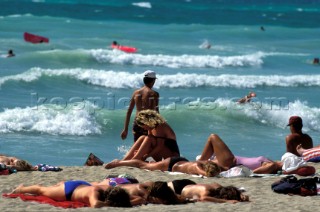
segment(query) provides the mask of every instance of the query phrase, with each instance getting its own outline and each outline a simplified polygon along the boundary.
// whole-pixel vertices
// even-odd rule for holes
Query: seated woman
[[[135,168],[147,169],[152,171],[157,170],[164,171],[183,172],[181,173],[200,175],[211,177],[215,176],[220,173],[220,169],[217,164],[210,161],[197,161],[189,162],[186,158],[180,157],[171,157],[165,159],[161,161],[151,163],[143,161],[137,159],[127,160],[115,160],[105,165],[105,169],[109,169],[122,166],[137,167]]]
[[[135,119],[136,123],[141,127],[148,131],[148,136],[140,136],[138,140],[136,141],[123,159],[124,160],[128,160],[135,159],[144,160],[148,157],[152,157],[156,161],[160,161],[165,158],[176,156],[180,156],[180,152],[176,140],[176,136],[173,130],[160,114],[153,110],[141,110],[137,115]]]
[[[184,187],[181,192],[181,197],[186,198],[192,199],[197,201],[208,202],[224,203],[228,202],[231,203],[235,203],[245,201],[249,201],[249,197],[248,196],[243,194],[240,190],[233,186],[227,186],[225,187],[217,183],[213,183],[209,184],[191,184]]]
[[[12,193],[17,193],[39,195],[45,196],[57,201],[75,201],[84,203],[90,205],[90,207],[97,208],[108,206],[119,207],[131,207],[130,198],[129,194],[123,189],[119,187],[114,187],[106,185],[93,185],[85,181],[77,180],[73,181],[69,181],[61,182],[55,185],[46,187],[38,185],[26,186],[21,185],[16,188]]]
[[[221,171],[225,171],[235,166],[239,165],[243,165],[247,167],[253,171],[253,173],[260,174],[274,174],[278,171],[282,169],[282,163],[270,160],[262,156],[253,158],[234,156],[229,148],[217,134],[211,134],[208,139],[205,145],[203,152],[198,160],[203,161],[210,160],[217,164],[221,169]]]
[[[9,168],[16,169],[18,171],[31,171],[36,170],[34,166],[31,165],[31,164],[24,160],[19,159],[19,158],[7,156],[5,155],[0,155],[0,163],[4,164]]]

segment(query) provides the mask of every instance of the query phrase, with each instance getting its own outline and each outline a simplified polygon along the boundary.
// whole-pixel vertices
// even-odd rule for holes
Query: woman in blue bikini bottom
[[[117,187],[112,187],[108,185],[96,185],[80,180],[76,180],[74,181],[69,181],[61,182],[55,185],[51,186],[43,186],[37,185],[25,186],[21,185],[16,188],[12,193],[30,194],[35,195],[45,196],[50,198],[56,201],[75,201],[84,203],[94,208],[98,208],[107,206],[122,207],[131,207],[130,198],[128,192],[121,188]]]
[[[91,184],[85,181],[80,180],[76,180],[74,181],[67,181],[64,183],[65,187],[64,192],[65,190],[65,194],[66,200],[71,201],[71,198],[74,191],[77,187],[82,185],[91,186]]]

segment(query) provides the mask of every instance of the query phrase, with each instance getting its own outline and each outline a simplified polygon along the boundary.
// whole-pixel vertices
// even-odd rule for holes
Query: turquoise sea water
[[[266,0],[262,1],[192,0],[133,1],[129,0],[114,1],[38,0],[0,0],[0,134],[0,153],[19,156],[33,163],[46,163],[56,165],[82,165],[91,151],[105,161],[121,158],[132,144],[132,134],[124,142],[120,138],[128,102],[133,91],[143,85],[142,74],[147,69],[155,70],[159,76],[154,88],[160,93],[160,112],[175,130],[182,155],[192,160],[200,153],[209,134],[217,133],[225,140],[235,154],[243,156],[254,156],[263,155],[275,160],[280,158],[285,150],[285,136],[290,132],[286,125],[290,115],[300,115],[304,121],[304,131],[313,137],[315,145],[320,144],[320,66],[311,64],[314,57],[320,57],[320,1],[286,1]],[[28,43],[23,40],[24,31],[50,38],[50,43],[34,44]],[[121,44],[138,48],[138,52],[133,55],[110,49],[110,43],[115,40]],[[238,105],[234,101],[253,90],[258,94],[252,104]],[[10,58],[4,57],[9,49],[13,49],[17,56]],[[210,49],[199,48],[206,40],[212,44]]]

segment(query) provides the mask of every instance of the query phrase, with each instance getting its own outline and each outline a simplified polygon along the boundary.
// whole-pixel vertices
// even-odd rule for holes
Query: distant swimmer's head
[[[135,119],[136,123],[141,127],[146,126],[152,128],[152,129],[161,124],[165,123],[165,119],[157,112],[153,110],[141,110],[137,115]]]
[[[250,92],[249,95],[249,97],[256,97],[256,93],[252,92]]]

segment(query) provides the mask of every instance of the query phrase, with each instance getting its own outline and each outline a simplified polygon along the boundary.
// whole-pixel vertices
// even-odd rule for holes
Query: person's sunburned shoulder
[[[303,137],[299,134],[297,133],[293,133],[286,136],[286,138],[290,139],[295,139]]]
[[[138,88],[140,89],[136,89],[133,93],[134,95],[139,94],[143,91],[143,88]]]

